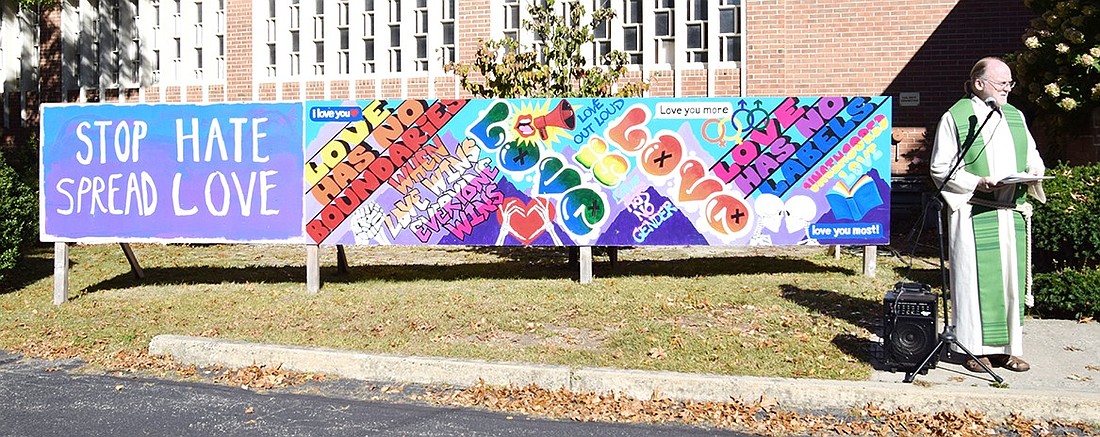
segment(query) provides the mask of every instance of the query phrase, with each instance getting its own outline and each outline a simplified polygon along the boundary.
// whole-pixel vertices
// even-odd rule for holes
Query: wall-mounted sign
[[[920,105],[920,92],[903,92],[899,94],[898,102],[900,106],[905,107],[911,107]]]

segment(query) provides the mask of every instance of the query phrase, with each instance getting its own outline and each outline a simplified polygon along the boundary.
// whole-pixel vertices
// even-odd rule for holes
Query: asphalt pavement
[[[27,359],[0,351],[0,436],[140,436],[399,436],[422,437],[485,436],[555,436],[598,437],[749,436],[745,433],[679,425],[653,425],[552,420],[467,408],[441,407],[409,402],[365,400],[349,397],[288,393],[274,390],[256,391],[226,385],[150,378],[83,373],[78,370],[82,364],[74,360],[52,361]]]
[[[959,363],[959,357],[948,357],[923,374],[915,374],[912,382],[905,382],[906,373],[876,370],[867,381],[847,381],[757,377],[582,367],[578,368],[537,364],[359,353],[339,350],[241,342],[207,338],[164,335],[152,339],[149,353],[169,355],[181,363],[202,366],[246,367],[252,365],[280,366],[283,370],[329,374],[357,380],[409,384],[432,384],[465,388],[481,382],[501,386],[534,384],[547,389],[564,388],[575,392],[616,393],[640,399],[650,399],[653,395],[682,400],[715,401],[740,400],[750,402],[765,398],[791,411],[843,414],[870,404],[889,409],[900,408],[929,413],[967,409],[982,412],[992,417],[1006,417],[1014,413],[1036,419],[1059,420],[1100,424],[1100,322],[1082,323],[1064,320],[1026,320],[1024,327],[1025,358],[1033,366],[1029,372],[1016,373],[1003,369],[993,369],[1004,381],[998,384],[990,374],[968,372]]]

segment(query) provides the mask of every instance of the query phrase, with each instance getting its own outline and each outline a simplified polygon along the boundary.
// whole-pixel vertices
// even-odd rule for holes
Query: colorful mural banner
[[[116,242],[142,241],[193,242],[304,242],[301,224],[303,208],[301,190],[303,151],[303,103],[229,103],[221,104],[42,104],[40,195],[40,236],[43,241]]]
[[[319,244],[476,245],[710,245],[889,244],[891,107],[890,97],[833,97],[720,98],[377,100],[305,102],[304,227],[307,242]]]
[[[282,103],[162,104],[43,104],[40,210],[42,241],[276,242],[336,245],[706,245],[889,244],[891,103],[888,97],[824,97],[748,98],[617,98],[317,101]]]

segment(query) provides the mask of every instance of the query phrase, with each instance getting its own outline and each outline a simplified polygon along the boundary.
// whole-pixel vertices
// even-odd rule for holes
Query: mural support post
[[[872,277],[876,276],[877,268],[877,246],[870,245],[872,246],[863,246],[863,252],[864,256],[863,263],[863,270],[864,276]]]
[[[320,286],[320,271],[319,246],[315,245],[306,245],[307,252],[306,259],[307,292],[311,294],[315,294],[319,292]]]
[[[60,305],[66,302],[68,298],[68,276],[69,254],[68,246],[66,242],[54,242],[54,297],[53,301],[54,305]]]
[[[348,265],[345,250],[343,245],[337,245],[337,270],[339,274],[346,274],[348,271]]]
[[[122,249],[130,266],[135,279],[144,279],[144,274],[143,270],[139,264],[129,244],[127,243],[119,243]]]
[[[591,283],[593,279],[592,270],[592,246],[579,246],[579,282],[582,284],[587,284]]]

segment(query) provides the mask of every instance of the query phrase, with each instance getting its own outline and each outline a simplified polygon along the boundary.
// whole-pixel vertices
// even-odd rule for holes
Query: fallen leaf
[[[773,398],[769,397],[765,395],[761,395],[759,402],[759,404],[762,409],[769,410],[773,408],[779,404],[777,400]]]
[[[253,414],[254,412],[254,408],[250,406],[246,408],[244,413],[247,414]]]

